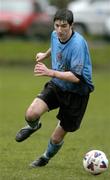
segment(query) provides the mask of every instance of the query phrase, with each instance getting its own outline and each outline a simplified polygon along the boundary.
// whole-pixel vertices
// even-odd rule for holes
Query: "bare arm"
[[[49,48],[46,52],[42,53],[42,52],[37,53],[36,56],[36,61],[39,62],[45,59],[50,57],[51,53],[51,48]]]
[[[44,64],[39,62],[39,64],[38,62],[35,66],[34,72],[36,76],[45,76],[54,77],[64,80],[76,83],[79,83],[80,81],[80,79],[79,79],[70,71],[63,72],[50,69],[47,68]]]

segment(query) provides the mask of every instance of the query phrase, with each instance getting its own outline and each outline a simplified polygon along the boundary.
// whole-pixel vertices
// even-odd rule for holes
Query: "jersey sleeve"
[[[75,48],[74,47],[73,54],[73,55],[71,59],[71,72],[82,81],[88,83],[92,84],[91,83],[91,81],[92,69],[90,55],[89,50],[87,45],[84,41],[80,43],[80,45]]]
[[[85,50],[83,45],[78,45],[80,46],[75,47],[72,53],[71,62],[71,66],[70,64],[71,68],[71,72],[72,72],[79,78],[81,78],[84,66],[84,61],[86,57],[85,56]]]

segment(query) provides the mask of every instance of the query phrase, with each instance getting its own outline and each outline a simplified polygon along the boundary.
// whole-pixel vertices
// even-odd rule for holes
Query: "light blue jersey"
[[[57,78],[52,78],[52,81],[59,87],[64,91],[66,91],[75,92],[83,95],[93,91],[94,87],[92,83],[92,69],[90,56],[87,44],[85,40],[79,33],[75,32],[73,34],[69,40],[65,43],[61,43],[59,40],[55,31],[53,31],[51,38],[51,51],[52,65],[52,69],[60,71],[70,71],[75,75],[81,80],[80,83],[75,83],[63,80],[61,80]]]

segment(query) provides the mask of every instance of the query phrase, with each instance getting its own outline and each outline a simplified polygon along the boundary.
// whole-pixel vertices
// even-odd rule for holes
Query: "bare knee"
[[[26,112],[25,115],[25,119],[28,121],[33,121],[37,119],[39,119],[40,115],[36,112],[38,111],[34,111],[31,107],[29,107]]]
[[[39,118],[44,112],[48,111],[48,107],[46,103],[42,100],[38,98],[34,99],[34,100],[27,110],[26,112],[26,116],[25,114],[26,118],[27,121],[32,121],[38,119],[39,119]]]

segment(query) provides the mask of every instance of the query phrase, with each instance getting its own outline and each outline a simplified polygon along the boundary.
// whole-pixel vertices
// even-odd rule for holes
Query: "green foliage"
[[[53,1],[55,0],[50,0],[51,4],[52,4],[58,7],[59,8],[66,8],[68,4],[70,1],[71,0],[62,0],[64,1],[60,0],[57,0]]]
[[[110,71],[102,72],[93,72],[93,78],[95,85],[95,91],[91,95],[87,110],[85,115],[83,121],[81,128],[77,132],[68,134],[65,140],[64,146],[61,150],[50,162],[46,167],[35,169],[29,169],[28,164],[43,153],[47,145],[50,136],[53,130],[57,123],[55,116],[56,116],[57,110],[48,113],[44,115],[41,119],[43,124],[42,128],[38,132],[34,134],[27,140],[21,143],[16,143],[14,139],[17,131],[24,125],[24,114],[26,109],[33,99],[40,91],[48,78],[34,77],[33,74],[33,68],[15,67],[0,67],[0,180],[42,180],[96,180],[94,179],[100,180],[109,179],[109,174],[110,168],[104,173],[96,177],[88,173],[83,169],[82,162],[83,157],[86,152],[92,149],[98,149],[104,151],[107,155],[107,156],[110,161],[110,150],[109,137],[110,125],[109,121],[110,117],[109,113],[110,101],[109,102],[110,83],[108,83],[110,78]]]

